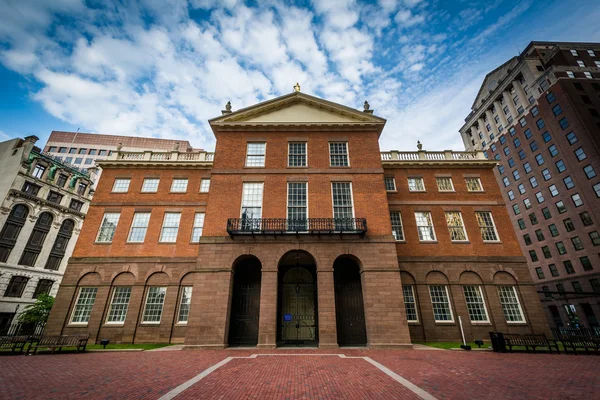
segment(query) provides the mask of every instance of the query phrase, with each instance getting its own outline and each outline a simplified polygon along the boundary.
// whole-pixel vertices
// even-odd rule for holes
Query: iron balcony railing
[[[230,236],[239,235],[274,235],[297,234],[355,234],[364,235],[367,231],[367,223],[365,218],[319,218],[297,219],[273,218],[229,218],[227,224],[227,231]]]

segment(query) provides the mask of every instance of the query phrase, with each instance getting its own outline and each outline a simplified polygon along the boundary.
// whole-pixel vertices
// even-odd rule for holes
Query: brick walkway
[[[0,399],[178,399],[356,399],[385,398],[410,399],[428,398],[433,399],[599,399],[600,375],[600,357],[535,354],[496,354],[487,352],[350,350],[325,351],[288,349],[273,351],[234,350],[218,351],[184,351],[97,353],[25,356],[0,356]],[[343,358],[328,354],[345,354]]]

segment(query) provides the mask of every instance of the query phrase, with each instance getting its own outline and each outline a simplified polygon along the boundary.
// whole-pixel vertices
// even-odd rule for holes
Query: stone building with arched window
[[[374,115],[367,102],[361,111],[296,92],[233,112],[228,104],[222,115],[209,121],[216,138],[216,152],[116,152],[108,159],[100,162],[103,172],[46,329],[51,334],[90,333],[92,339],[126,343],[167,342],[218,348],[229,346],[315,346],[330,348],[341,346],[410,347],[413,341],[457,341],[461,336],[460,319],[467,339],[488,338],[488,331],[550,333],[494,176],[495,161],[486,160],[481,152],[425,151],[380,151],[379,140],[386,120]]]
[[[0,241],[0,335],[12,323],[16,322],[15,317],[28,305],[34,303],[39,294],[46,293],[55,296],[67,265],[67,261],[72,253],[91,199],[92,182],[88,173],[58,160],[35,147],[37,137],[31,136],[24,139],[17,138],[0,143]]]

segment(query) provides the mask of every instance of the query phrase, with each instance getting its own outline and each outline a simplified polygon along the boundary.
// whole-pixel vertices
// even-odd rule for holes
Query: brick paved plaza
[[[291,349],[266,352],[249,350],[199,351],[161,351],[96,353],[0,357],[0,399],[244,399],[373,399],[390,398],[413,399],[588,399],[599,398],[600,376],[598,372],[600,357],[539,354],[496,354],[488,352],[425,351],[409,350],[346,350],[328,351]]]

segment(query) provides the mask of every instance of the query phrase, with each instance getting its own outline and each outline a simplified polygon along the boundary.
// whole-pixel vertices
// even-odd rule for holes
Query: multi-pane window
[[[508,178],[509,177],[503,177],[503,183],[505,187],[506,187],[510,186],[510,182]]]
[[[429,286],[430,294],[433,308],[434,318],[436,322],[453,322],[453,315],[450,306],[448,293],[447,286],[443,285],[433,285]]]
[[[408,183],[409,191],[425,191],[425,188],[423,178],[419,177],[414,177],[416,178],[408,178]]]
[[[539,259],[535,250],[529,250],[529,254],[532,262],[537,262]]]
[[[181,213],[165,213],[162,227],[161,229],[160,242],[172,243],[176,242],[181,217]]]
[[[38,164],[34,167],[33,173],[32,171],[32,176],[36,178],[41,179],[46,169],[46,167],[42,165]]]
[[[348,147],[347,142],[329,142],[330,158],[330,166],[335,167],[340,166],[344,167],[349,166]]]
[[[172,183],[170,191],[174,193],[185,193],[187,190],[188,183],[188,179],[186,178],[173,178]]]
[[[552,224],[548,226],[550,232],[552,237],[555,237],[559,235],[558,229],[557,228],[555,224]]]
[[[541,171],[544,179],[546,181],[550,179],[551,179],[551,175],[548,169],[547,168]]]
[[[559,125],[561,126],[562,130],[564,130],[570,126],[568,119],[565,117],[564,117],[559,120]]]
[[[559,195],[559,192],[556,186],[557,185],[552,185],[548,187],[548,188],[550,192],[552,197],[555,197]]]
[[[523,237],[524,243],[527,245],[531,245],[532,243],[532,242],[531,238],[529,234],[524,234]]]
[[[600,280],[595,278],[593,279],[591,279],[590,282],[592,289],[594,293],[600,293]]]
[[[567,169],[565,165],[563,160],[560,160],[555,163],[555,164],[558,171],[560,173],[564,172]]]
[[[582,147],[580,147],[574,152],[578,160],[581,161],[587,158],[587,157]]]
[[[87,324],[89,320],[96,297],[97,292],[98,288],[94,287],[80,287],[79,294],[72,314],[70,324]]]
[[[70,209],[77,211],[81,211],[82,208],[84,204],[83,202],[73,199],[71,199],[69,206]]]
[[[135,213],[133,218],[131,228],[128,239],[128,242],[138,242],[140,243],[144,241],[148,226],[151,213],[147,212],[138,212],[140,213]]]
[[[551,212],[550,211],[548,207],[546,207],[542,209],[542,213],[543,213],[545,219],[549,219],[552,218]]]
[[[593,270],[593,267],[590,260],[588,256],[582,256],[584,257],[580,257],[580,261],[584,270],[587,271]]]
[[[575,229],[573,222],[571,219],[572,218],[568,218],[563,221],[563,222],[568,233],[569,232],[574,231]]]
[[[415,217],[420,241],[435,241],[436,239],[432,218],[430,212],[415,212]]]
[[[536,124],[539,130],[543,129],[545,126],[545,122],[541,118],[536,121]]]
[[[99,242],[112,242],[118,223],[120,217],[120,213],[104,213],[103,219],[99,229],[98,235],[96,241]]]
[[[29,280],[29,277],[19,276],[12,276],[6,289],[3,297],[21,297],[26,286]]]
[[[523,164],[523,167],[527,175],[528,174],[532,171],[532,169],[529,162],[527,162]]]
[[[519,184],[517,187],[519,192],[521,193],[519,194],[525,194],[526,192],[525,186],[523,184]]]
[[[491,212],[476,212],[476,217],[481,233],[483,241],[498,241],[499,239],[494,222]]]
[[[572,284],[573,288],[575,292],[583,292],[583,290],[581,284],[577,281],[573,281]]]
[[[560,242],[556,242],[556,246],[558,251],[560,255],[563,255],[567,253],[566,247],[562,241],[558,241]]]
[[[288,145],[288,167],[307,167],[307,142],[289,142]]]
[[[157,192],[160,180],[157,178],[145,178],[142,187],[141,192]]]
[[[517,220],[517,222],[519,226],[520,230],[522,230],[526,229],[526,225],[523,219],[521,218]]]
[[[68,179],[67,175],[61,174],[59,174],[56,184],[60,187],[63,188],[66,183]]]
[[[511,190],[510,189],[507,193],[508,196],[511,201],[515,199],[515,196],[513,191]]]
[[[454,191],[453,183],[451,178],[449,177],[437,177],[436,180],[439,192],[440,191]]]
[[[571,195],[571,197],[573,202],[575,206],[575,207],[579,207],[583,205],[583,201],[578,193]]]
[[[552,158],[559,154],[559,152],[556,146],[557,145],[552,145],[548,147],[548,150]]]
[[[260,224],[259,220],[262,216],[262,212],[263,190],[264,182],[256,183],[244,182],[242,190],[242,203],[241,207],[242,229],[245,230],[255,230],[260,228]]]
[[[571,261],[569,260],[565,260],[563,263],[567,274],[574,274],[575,272],[574,268]]]
[[[543,203],[545,200],[543,196],[542,192],[537,192],[535,195],[537,200],[539,204]]]
[[[247,144],[246,167],[265,167],[266,144],[265,142],[249,142]]]
[[[526,209],[528,209],[532,208],[532,204],[529,198],[527,198],[523,200],[523,202],[525,206]]]
[[[539,148],[536,141],[534,140],[529,143],[531,151],[533,152],[537,150]]]
[[[596,246],[600,245],[600,233],[597,231],[593,231],[589,233],[590,240],[591,240],[594,246]]]
[[[514,286],[499,286],[498,291],[500,301],[505,318],[508,323],[512,323],[525,322],[524,318],[519,300]]]
[[[593,224],[594,223],[590,215],[587,211],[585,211],[579,214],[582,222],[584,226],[589,226]]]
[[[124,323],[127,313],[129,303],[131,295],[131,287],[118,286],[113,289],[113,294],[106,322],[109,323]]]
[[[551,264],[548,266],[552,276],[555,277],[559,276],[559,273],[557,268],[555,264]]]
[[[552,110],[555,116],[562,114],[562,109],[560,105],[558,104],[552,108]]]
[[[307,202],[307,182],[288,182],[287,216],[288,220],[288,229],[293,230],[301,230],[303,231],[308,229],[307,224],[308,213]]]
[[[85,193],[87,189],[88,185],[84,184],[85,183],[80,182],[77,187],[77,193],[82,196],[86,194]]]
[[[406,314],[406,318],[408,322],[418,322],[418,317],[415,298],[414,293],[414,287],[410,285],[403,285],[403,295],[405,306]]]
[[[561,200],[556,203],[556,206],[559,213],[560,214],[567,212],[566,206],[565,206],[563,201]]]
[[[208,193],[210,188],[210,179],[201,179],[200,188],[200,192],[203,193]]]
[[[515,181],[519,180],[520,179],[520,175],[518,170],[516,169],[512,171],[513,176]]]
[[[593,187],[593,189],[597,197],[600,198],[600,184],[595,184]]]
[[[589,180],[595,177],[596,175],[596,173],[594,169],[591,165],[587,165],[587,166],[583,168],[583,170]]]
[[[167,287],[149,287],[147,294],[146,302],[143,315],[142,322],[145,323],[160,323]]]
[[[126,193],[128,190],[130,184],[130,180],[128,177],[127,179],[123,178],[116,178],[113,185],[112,191],[116,193]]]
[[[351,183],[347,182],[333,182],[332,185],[333,209],[333,214],[335,221],[335,225],[337,229],[341,229],[353,226],[354,210],[353,208],[352,191]]]
[[[550,142],[548,141],[552,140],[552,137],[548,131],[547,131],[542,134],[542,137],[545,143]]]
[[[544,160],[543,156],[541,154],[537,154],[535,157],[535,159],[538,165],[543,165],[545,161]]]
[[[51,202],[56,204],[60,204],[62,200],[63,197],[64,196],[59,193],[54,191],[50,191],[47,197],[47,200]]]
[[[191,242],[197,243],[202,235],[205,216],[205,213],[196,213],[194,219],[194,224],[193,226]]]
[[[483,189],[480,178],[465,178],[466,186],[467,186],[467,190],[471,192],[483,191]]]
[[[577,250],[583,250],[584,248],[584,246],[581,240],[578,236],[574,236],[576,237],[571,238],[572,243],[576,251]]]
[[[543,271],[541,267],[540,267],[535,268],[535,269],[538,279],[544,279],[545,277]]]
[[[485,303],[481,286],[463,286],[464,293],[468,311],[471,322],[488,322],[488,318]]]
[[[571,132],[567,134],[566,137],[570,145],[571,145],[575,144],[578,140],[578,139],[575,133],[573,132]]]
[[[395,177],[384,177],[384,182],[386,191],[396,191]]]
[[[445,214],[451,240],[454,241],[464,241],[468,240],[462,216],[460,212],[446,212]]]
[[[543,253],[545,258],[548,259],[552,257],[551,252],[548,246],[544,246],[542,247],[542,251]]]
[[[571,177],[569,176],[568,176],[563,179],[563,183],[564,182],[566,188],[569,189],[570,189],[576,186],[575,185]]]
[[[517,215],[519,215],[521,213],[520,208],[518,204],[513,204],[512,206],[514,214]]]
[[[399,212],[390,212],[390,216],[392,228],[392,233],[394,237],[394,239],[398,241],[402,241],[405,240],[404,235],[402,222],[401,213]]]
[[[191,304],[192,293],[193,287],[189,286],[182,287],[181,298],[179,306],[179,310],[177,322],[184,324],[188,322],[189,313]]]
[[[49,294],[52,287],[54,283],[54,281],[46,279],[40,279],[33,294],[32,298],[36,299],[42,294]]]
[[[528,215],[530,216],[529,217],[532,225],[534,225],[538,224],[538,220],[535,214],[536,213],[532,213]]]

